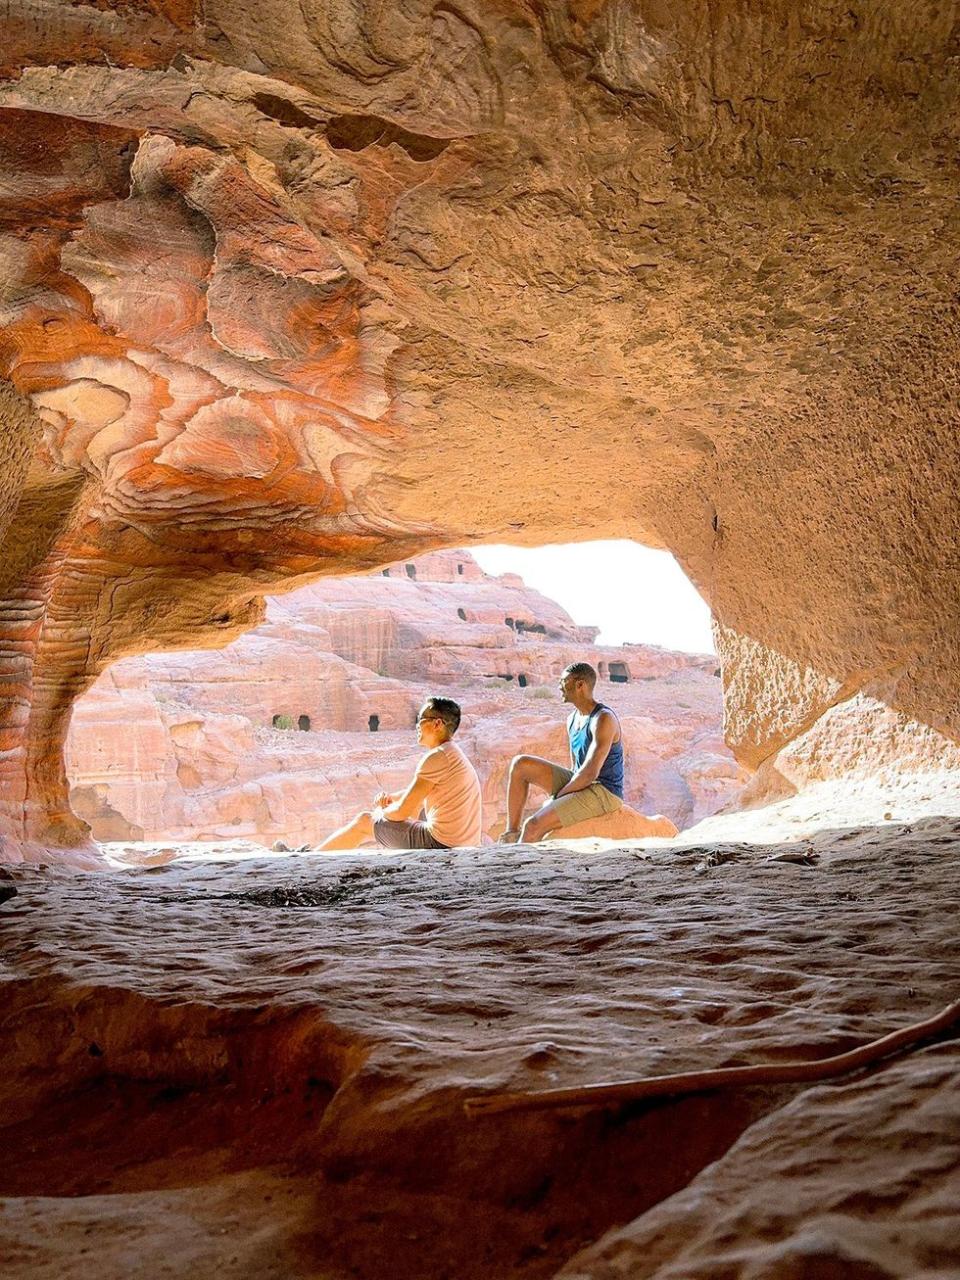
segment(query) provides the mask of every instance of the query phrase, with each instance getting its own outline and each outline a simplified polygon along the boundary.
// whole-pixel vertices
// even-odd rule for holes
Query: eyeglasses
[[[435,716],[424,716],[417,718],[416,724],[419,725],[430,722],[441,722],[443,717]]]

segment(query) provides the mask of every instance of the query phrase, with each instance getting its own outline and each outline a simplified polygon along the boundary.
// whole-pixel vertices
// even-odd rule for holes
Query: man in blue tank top
[[[501,837],[501,843],[536,842],[555,830],[615,811],[622,807],[624,769],[621,727],[615,713],[593,697],[597,673],[588,663],[578,662],[567,667],[560,677],[559,689],[564,702],[570,702],[574,709],[567,722],[572,767],[568,769],[540,757],[525,755],[514,757],[510,767],[507,800],[507,829]],[[523,822],[523,814],[531,785],[553,797]]]

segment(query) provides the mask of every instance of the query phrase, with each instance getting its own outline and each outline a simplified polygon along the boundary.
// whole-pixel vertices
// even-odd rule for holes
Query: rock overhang
[[[7,627],[21,627],[4,730],[13,794],[10,836],[24,836],[23,797],[37,789],[37,812],[56,810],[57,771],[49,766],[71,697],[113,657],[137,647],[220,642],[255,615],[258,594],[316,574],[369,567],[434,547],[507,536],[527,543],[616,534],[671,548],[709,600],[720,622],[731,742],[749,765],[762,763],[838,699],[869,687],[905,716],[957,737],[956,393],[956,7],[928,3],[901,15],[778,3],[759,13],[737,2],[672,11],[659,4],[436,6],[423,1],[393,11],[341,5],[173,6],[14,14],[0,91],[0,256],[6,268],[0,320],[0,369],[41,419],[26,428],[23,404],[6,413],[4,443],[31,438],[35,484],[2,491],[19,545]]]

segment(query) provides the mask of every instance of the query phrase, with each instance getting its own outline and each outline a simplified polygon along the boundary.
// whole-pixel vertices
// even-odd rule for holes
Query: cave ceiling
[[[955,735],[958,620],[956,388],[960,14],[958,4],[621,0],[396,0],[59,2],[26,0],[8,5],[0,64],[0,359],[6,436],[0,526],[9,525],[0,589],[20,591],[72,638],[46,647],[77,650],[62,697],[113,656],[147,644],[202,643],[256,620],[259,594],[321,573],[371,567],[440,544],[629,536],[673,551],[716,611],[729,679],[748,709],[741,727],[732,702],[727,727],[751,764],[845,690],[892,679],[896,705]],[[755,686],[772,652],[772,705],[757,719]]]

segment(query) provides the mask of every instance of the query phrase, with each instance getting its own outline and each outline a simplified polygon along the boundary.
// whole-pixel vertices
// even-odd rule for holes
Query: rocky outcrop
[[[762,764],[836,702],[882,681],[890,707],[908,722],[958,740],[957,437],[956,3],[880,7],[788,0],[663,5],[659,0],[386,6],[339,0],[61,6],[16,1],[6,12],[0,74],[0,372],[42,418],[42,437],[24,471],[35,428],[22,426],[22,401],[3,395],[3,505],[17,508],[0,551],[4,856],[82,847],[84,827],[69,811],[61,753],[71,703],[117,656],[161,648],[217,646],[258,621],[261,596],[315,576],[370,569],[441,545],[621,536],[672,549],[711,604],[720,626],[729,740],[749,768]]]
[[[877,684],[829,708],[810,726],[763,763],[726,813],[708,818],[697,826],[695,836],[701,839],[769,839],[772,832],[787,825],[797,836],[860,824],[928,820],[936,815],[960,813],[960,752],[956,743],[928,727],[922,728],[890,705],[889,690]]]
[[[714,659],[641,646],[597,647],[595,628],[577,626],[559,605],[525,586],[515,574],[489,578],[466,551],[437,553],[392,566],[375,575],[320,583],[268,601],[265,623],[221,651],[155,655],[118,662],[77,702],[67,752],[73,809],[102,841],[250,839],[298,845],[317,842],[383,791],[406,785],[419,754],[412,728],[418,707],[432,691],[457,698],[466,717],[458,739],[481,771],[486,831],[495,836],[503,830],[507,770],[512,756],[525,751],[566,762],[565,709],[557,696],[556,679],[570,660],[589,659],[602,674],[599,694],[619,710],[627,743],[626,797],[645,812],[664,812],[682,826],[706,817],[733,799],[747,778],[720,740],[721,693]],[[671,833],[638,817],[632,824],[621,819],[606,832],[612,838]]]
[[[954,1120],[960,1055],[955,1044],[929,1047],[906,1062],[893,1063],[869,1080],[812,1089],[745,1133],[721,1160],[638,1222],[613,1232],[558,1271],[556,1280],[650,1280],[682,1274],[690,1280],[709,1280],[724,1274],[778,1277],[797,1274],[908,1277],[940,1263],[948,1275],[956,1268],[956,1216],[952,1206],[960,1192],[960,1152]],[[928,1154],[933,1147],[939,1152],[943,1174],[928,1177]],[[908,1184],[927,1189],[915,1198],[898,1194]],[[889,1162],[895,1148],[901,1161],[895,1174]],[[931,1134],[937,1130],[944,1136],[943,1148]]]
[[[586,838],[615,841],[657,838],[671,838],[678,835],[678,829],[670,819],[662,815],[644,816],[625,804],[621,809],[611,814],[574,824],[551,836],[553,843],[566,843],[571,840]]]
[[[956,926],[960,825],[940,819],[905,829],[829,831],[798,845],[685,847],[589,853],[529,848],[414,854],[191,861],[109,876],[70,876],[15,869],[18,896],[3,906],[3,1017],[0,1021],[0,1246],[5,1280],[241,1277],[274,1280],[353,1275],[358,1280],[535,1280],[829,1276],[903,1280],[955,1274],[960,1225],[957,1041],[947,1038],[825,1086],[775,1085],[673,1098],[618,1111],[466,1116],[466,1099],[735,1065],[773,1065],[834,1055],[927,1018],[956,998],[960,974]]]

